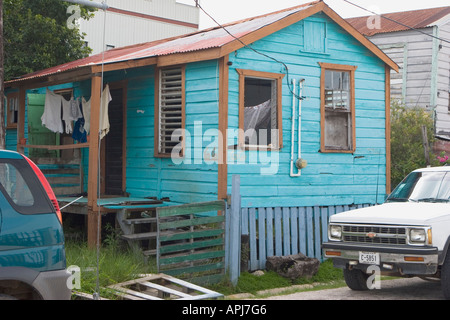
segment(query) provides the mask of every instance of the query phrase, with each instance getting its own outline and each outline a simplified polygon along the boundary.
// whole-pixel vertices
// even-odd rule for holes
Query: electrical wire
[[[299,100],[302,100],[306,98],[298,95],[293,91],[289,78],[289,70],[287,65],[283,62],[275,58],[257,50],[253,48],[245,43],[238,37],[234,35],[215,19],[201,6],[199,1],[195,0],[194,0],[196,4],[197,7],[202,11],[215,23],[228,34],[243,45],[245,48],[249,49],[258,54],[276,62],[280,64],[285,68],[286,72],[286,82],[290,92]]]
[[[418,32],[435,39],[445,42],[450,43],[450,41],[427,33],[419,29],[412,27],[400,22],[385,16],[381,14],[379,14],[363,7],[352,2],[348,0],[341,0],[343,1],[358,8],[368,12],[374,15],[380,16],[382,18],[390,21],[400,25],[411,30],[417,31]]]
[[[100,275],[99,276],[100,262],[100,250],[101,218],[101,212],[100,207],[97,202],[97,229],[96,249],[97,253],[96,262],[96,285],[95,294],[93,295],[95,300],[100,300],[100,285],[99,281]],[[102,52],[101,75],[101,80],[100,103],[100,112],[101,114],[102,101],[102,97],[104,86],[104,65],[106,45],[106,26],[107,10],[103,9],[104,14],[103,29],[103,48]],[[100,175],[100,170],[98,170],[97,177],[97,201],[101,198],[100,187],[101,182]],[[101,144],[100,131],[98,137],[98,150],[102,149],[101,148]],[[98,168],[100,168],[101,164],[100,152],[98,152]],[[105,0],[101,3],[107,8],[107,0]]]

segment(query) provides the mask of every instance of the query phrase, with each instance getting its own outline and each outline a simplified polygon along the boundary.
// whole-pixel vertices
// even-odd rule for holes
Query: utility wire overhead
[[[280,64],[285,68],[287,76],[286,79],[287,85],[288,87],[290,92],[299,100],[304,100],[305,97],[300,96],[298,95],[292,90],[291,85],[289,78],[289,73],[288,66],[283,62],[273,57],[259,51],[250,46],[245,43],[238,37],[237,37],[230,32],[204,9],[200,4],[198,0],[193,0],[196,2],[196,6],[203,12],[215,23],[228,34],[236,40],[240,42],[245,48],[249,49],[258,54],[274,61]]]

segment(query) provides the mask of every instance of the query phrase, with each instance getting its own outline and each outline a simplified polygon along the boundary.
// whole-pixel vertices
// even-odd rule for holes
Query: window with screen
[[[357,67],[351,66],[320,63],[322,70],[321,79],[321,152],[353,152],[355,149],[355,132],[354,73]]]

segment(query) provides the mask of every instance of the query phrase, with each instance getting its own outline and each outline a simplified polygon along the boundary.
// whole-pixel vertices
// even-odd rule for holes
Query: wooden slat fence
[[[250,272],[259,269],[265,269],[266,259],[271,256],[284,256],[302,253],[310,257],[314,257],[322,261],[321,243],[327,239],[328,228],[327,228],[329,217],[337,213],[363,207],[370,205],[350,205],[352,206],[302,207],[294,207],[242,208],[240,213],[241,221],[241,234],[248,237],[249,254],[248,261],[248,268]]]
[[[175,206],[162,207],[156,208],[158,219],[157,258],[158,272],[184,279],[198,284],[213,283],[223,279],[225,266],[225,244],[224,240],[226,201],[213,201],[212,202],[198,203]]]

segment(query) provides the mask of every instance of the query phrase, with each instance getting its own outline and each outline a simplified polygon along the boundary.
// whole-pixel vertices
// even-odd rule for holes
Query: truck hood
[[[336,214],[330,217],[330,222],[353,223],[389,224],[396,225],[425,225],[442,219],[440,218],[450,217],[450,203],[427,203],[423,202],[419,203],[409,202],[401,202],[397,203],[386,203],[384,204],[366,208],[353,210]]]

